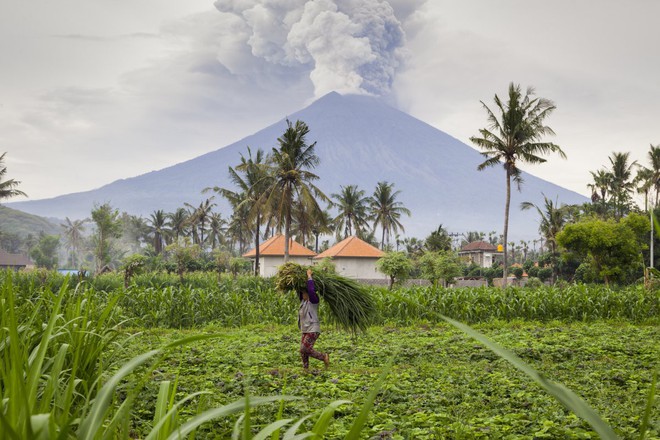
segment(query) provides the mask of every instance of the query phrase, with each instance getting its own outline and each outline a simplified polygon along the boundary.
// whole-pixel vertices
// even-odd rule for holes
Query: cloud
[[[402,26],[390,2],[379,0],[217,0],[214,5],[226,19],[226,28],[231,30],[218,54],[218,59],[232,74],[257,77],[263,69],[279,71],[283,68],[291,75],[308,76],[314,86],[315,96],[320,96],[331,91],[377,95],[389,95],[394,77],[403,60],[405,36]],[[401,2],[394,2],[406,17],[413,11]]]

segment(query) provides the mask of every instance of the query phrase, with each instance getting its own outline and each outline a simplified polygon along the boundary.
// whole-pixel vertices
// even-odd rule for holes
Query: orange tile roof
[[[369,244],[355,236],[351,236],[336,244],[327,250],[313,258],[316,259],[320,259],[328,257],[346,257],[369,258],[379,258],[383,256],[384,252]]]
[[[260,256],[284,256],[284,245],[285,243],[284,236],[280,234],[274,236],[260,244],[259,248],[260,252]],[[291,239],[289,241],[289,256],[308,256],[312,257],[316,255],[316,253],[296,242]],[[253,249],[242,255],[244,257],[256,257],[256,249]]]

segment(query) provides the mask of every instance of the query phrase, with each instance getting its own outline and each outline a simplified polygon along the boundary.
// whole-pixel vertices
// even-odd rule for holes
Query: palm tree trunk
[[[509,169],[507,167],[506,176],[506,191],[505,214],[504,219],[503,242],[503,249],[504,253],[503,258],[503,282],[502,287],[507,288],[508,266],[507,245],[508,233],[509,211],[510,206],[511,186],[511,174]]]
[[[289,259],[289,239],[290,235],[291,215],[290,210],[288,211],[286,215],[285,224],[285,234],[284,239],[285,237],[284,252],[284,263],[287,263]]]
[[[255,246],[256,253],[255,260],[255,271],[254,275],[259,277],[260,269],[260,252],[259,248],[260,230],[260,226],[261,216],[259,210],[257,210],[256,223]]]

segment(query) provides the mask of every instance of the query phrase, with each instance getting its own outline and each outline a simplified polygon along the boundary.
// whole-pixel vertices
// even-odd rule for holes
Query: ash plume
[[[390,2],[383,0],[217,0],[214,7],[226,16],[226,24],[232,35],[218,55],[218,60],[233,74],[250,77],[263,75],[264,71],[281,75],[309,75],[317,97],[332,91],[382,96],[388,94],[395,74],[402,61],[405,34]]]

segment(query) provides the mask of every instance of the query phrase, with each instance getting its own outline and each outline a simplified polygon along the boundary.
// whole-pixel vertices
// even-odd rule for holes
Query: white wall
[[[279,267],[284,263],[284,256],[260,256],[260,275],[263,277],[271,277],[276,275]],[[307,266],[311,266],[312,262],[311,257],[300,257],[290,256],[289,261],[295,263]],[[254,258],[253,263],[254,265]]]
[[[360,279],[387,279],[387,276],[376,269],[376,262],[379,258],[333,258],[333,262],[335,265],[338,274],[351,278]]]

